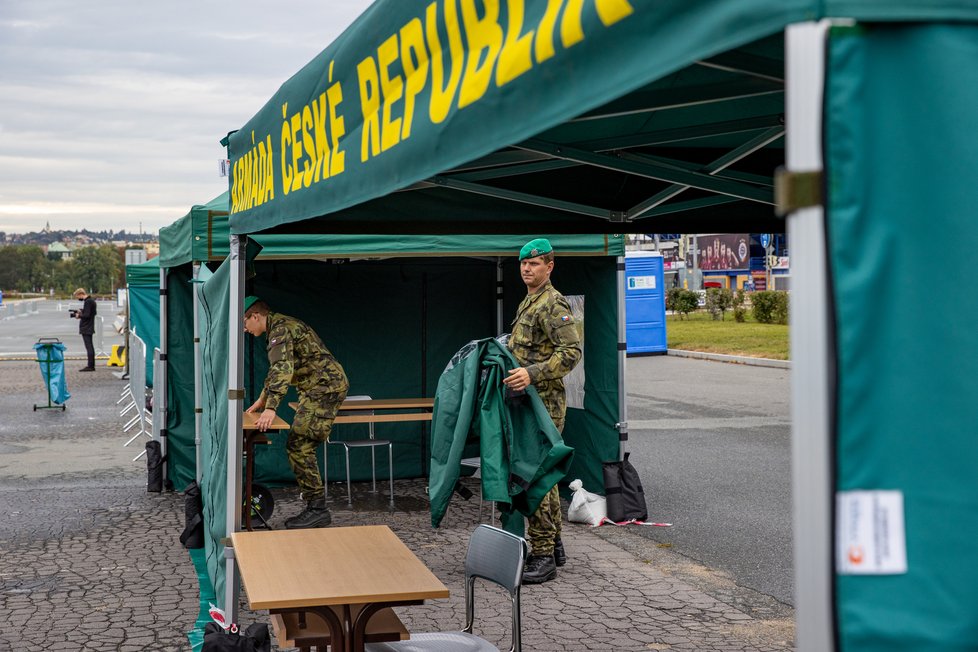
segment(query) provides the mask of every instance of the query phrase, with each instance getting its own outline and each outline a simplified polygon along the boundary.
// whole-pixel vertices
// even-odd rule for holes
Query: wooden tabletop
[[[260,413],[255,413],[243,412],[243,430],[257,430],[256,423],[257,418],[260,416]],[[290,428],[290,424],[276,415],[271,425],[267,430],[286,430]]]
[[[251,609],[274,609],[448,598],[449,591],[388,527],[380,525],[332,528],[235,532],[231,535],[235,556]]]
[[[389,398],[387,399],[353,400],[346,399],[340,406],[339,410],[387,410],[410,409],[433,409],[434,398]],[[294,401],[287,404],[292,408],[297,410],[299,403]]]

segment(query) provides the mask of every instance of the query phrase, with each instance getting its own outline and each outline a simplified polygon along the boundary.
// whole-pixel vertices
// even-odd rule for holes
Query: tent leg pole
[[[792,467],[794,518],[794,552],[797,643],[798,652],[831,652],[835,649],[834,590],[832,502],[832,458],[830,440],[830,368],[828,296],[824,207],[812,207],[793,212],[788,219],[788,234],[792,249],[791,261],[793,280],[790,315],[792,375]],[[828,22],[791,25],[786,29],[786,168],[792,171],[823,170],[821,135],[824,77],[824,51]]]
[[[167,431],[168,421],[168,320],[168,289],[167,268],[160,266],[160,287],[159,291],[160,315],[159,378],[154,378],[154,389],[153,432],[154,438],[159,440],[161,448],[164,484],[168,475],[168,465],[167,461],[168,443]]]
[[[496,257],[496,336],[502,335],[504,331],[504,325],[503,302],[504,296],[503,273],[503,257]]]
[[[627,356],[625,300],[625,259],[622,255],[616,258],[617,274],[618,357],[618,387],[619,419],[616,425],[619,433],[619,460],[624,459],[625,447],[628,437],[627,393],[626,388],[626,360]]]
[[[201,465],[202,398],[202,362],[200,340],[199,321],[200,317],[198,291],[200,286],[198,282],[201,264],[196,261],[193,265],[193,340],[194,362],[194,384],[195,460],[195,477],[199,487],[202,478]]]
[[[241,477],[243,410],[243,371],[244,337],[242,323],[245,277],[246,236],[230,235],[230,279],[228,325],[229,339],[228,362],[228,403],[226,517],[226,537],[241,529],[242,484]],[[225,563],[225,593],[223,607],[229,622],[238,622],[238,599],[240,583],[232,547],[224,549]]]

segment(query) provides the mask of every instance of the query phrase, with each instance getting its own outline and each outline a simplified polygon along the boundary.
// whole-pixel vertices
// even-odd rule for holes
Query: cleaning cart
[[[57,338],[45,338],[41,337],[34,346],[42,377],[47,388],[48,398],[47,405],[40,405],[34,404],[33,409],[58,409],[65,410],[65,403],[70,397],[67,387],[64,365],[64,357],[65,345]]]

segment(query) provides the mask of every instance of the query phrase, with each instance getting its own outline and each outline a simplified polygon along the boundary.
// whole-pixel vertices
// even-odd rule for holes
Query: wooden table
[[[254,475],[254,448],[256,444],[269,444],[270,441],[265,434],[257,429],[256,422],[260,413],[243,412],[243,430],[244,434],[243,453],[245,460],[244,513],[243,517],[245,530],[252,530],[251,512],[252,494],[252,486]],[[290,428],[290,424],[276,415],[269,430],[282,430]]]
[[[450,592],[387,526],[359,526],[353,527],[243,532],[234,532],[231,536],[235,559],[252,610],[267,609],[273,614],[317,614],[329,624],[332,650],[363,651],[367,623],[376,612],[387,607],[422,604],[427,599],[447,598]],[[343,613],[342,619],[337,616],[337,610]]]

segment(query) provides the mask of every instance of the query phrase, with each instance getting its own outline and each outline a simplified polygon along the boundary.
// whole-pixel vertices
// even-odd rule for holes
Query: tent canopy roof
[[[763,0],[640,3],[623,0],[597,0],[547,14],[548,2],[526,6],[524,15],[509,16],[507,3],[478,16],[447,0],[425,4],[378,0],[330,46],[283,85],[256,116],[228,139],[232,165],[231,232],[412,233],[474,233],[487,231],[514,233],[777,231],[783,227],[773,216],[772,171],[783,162],[783,28],[792,23],[834,15],[870,20],[978,20],[975,3],[940,0],[853,1]]]
[[[225,192],[203,205],[194,205],[186,215],[170,225],[160,229],[160,266],[168,268],[192,262],[212,261],[224,259],[229,253],[228,230],[228,214],[229,192]]]
[[[128,286],[137,287],[159,287],[160,279],[159,268],[160,270],[160,260],[158,256],[139,264],[126,265],[126,280]]]

